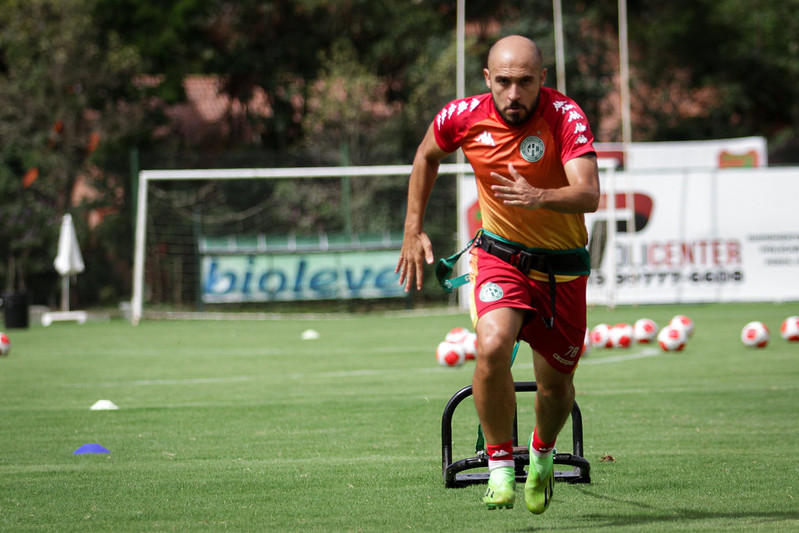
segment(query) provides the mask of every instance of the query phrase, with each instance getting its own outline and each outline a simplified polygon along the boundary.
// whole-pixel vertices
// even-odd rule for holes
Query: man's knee
[[[497,368],[507,370],[510,366],[513,349],[521,322],[521,313],[514,309],[496,309],[481,317],[477,324],[477,363],[487,369]]]
[[[537,394],[546,399],[553,401],[560,401],[567,402],[573,400],[575,392],[573,382],[573,374],[567,374],[557,371],[548,364],[540,354],[535,354],[536,377],[537,383]]]
[[[477,352],[476,357],[478,362],[488,367],[501,367],[506,369],[510,368],[510,363],[514,342],[512,339],[505,338],[496,332],[485,333],[478,339]]]
[[[553,401],[571,401],[574,397],[574,387],[571,380],[559,380],[561,381],[545,382],[537,381],[537,394]]]

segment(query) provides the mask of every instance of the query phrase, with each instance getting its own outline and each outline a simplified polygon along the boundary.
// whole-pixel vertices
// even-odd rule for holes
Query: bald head
[[[537,107],[540,90],[546,80],[546,70],[542,66],[542,54],[535,42],[522,36],[514,35],[499,40],[490,49],[487,62],[487,67],[484,71],[486,84],[491,92],[496,110],[505,122],[510,125],[521,125],[531,117]]]
[[[543,61],[542,54],[537,44],[533,41],[525,37],[517,35],[513,35],[501,39],[492,46],[489,52],[487,61],[488,69],[491,70],[501,65],[511,64],[524,65],[537,70],[541,70]]]

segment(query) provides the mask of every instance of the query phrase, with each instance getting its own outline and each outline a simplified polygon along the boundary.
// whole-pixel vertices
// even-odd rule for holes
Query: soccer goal
[[[401,244],[410,165],[177,170],[144,170],[139,173],[136,212],[131,310],[131,323],[138,324],[146,310],[203,311],[209,306],[239,305],[320,299],[401,297],[393,271]],[[452,229],[444,231],[444,253],[458,244],[451,237],[457,230],[457,190],[460,180],[445,180],[447,185],[438,184],[428,207],[427,219],[444,218]],[[438,169],[441,176],[472,174],[469,164],[444,164]]]

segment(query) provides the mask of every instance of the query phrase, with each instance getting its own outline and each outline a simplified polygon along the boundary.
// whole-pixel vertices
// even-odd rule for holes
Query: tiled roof
[[[245,103],[232,99],[222,91],[222,78],[210,75],[191,75],[184,78],[183,85],[186,96],[185,102],[168,106],[165,111],[173,124],[173,131],[177,131],[187,141],[191,143],[200,142],[209,136],[217,137],[229,133],[231,122],[240,122],[248,116],[269,117],[273,114],[266,95],[262,89],[256,87],[251,99]]]

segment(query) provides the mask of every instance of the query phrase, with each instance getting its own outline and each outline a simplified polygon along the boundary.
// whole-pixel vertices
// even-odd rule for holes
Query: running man
[[[581,108],[567,96],[544,86],[547,70],[543,68],[541,51],[533,41],[521,36],[509,36],[496,42],[489,53],[484,75],[489,92],[451,102],[435,117],[417,151],[410,178],[403,244],[396,271],[406,291],[422,288],[425,264],[433,264],[432,244],[423,230],[424,213],[442,160],[460,147],[475,171],[483,228],[470,255],[471,310],[477,336],[477,354],[473,382],[473,396],[486,442],[490,475],[484,499],[487,509],[512,508],[515,500],[515,477],[512,450],[512,426],[515,413],[516,398],[511,366],[512,349],[518,339],[530,344],[538,389],[535,398],[536,423],[529,442],[530,464],[524,491],[527,508],[535,514],[545,512],[553,496],[553,450],[557,437],[569,417],[574,401],[573,377],[583,345],[586,326],[587,235],[583,213],[596,211],[600,196],[597,164],[592,132]]]

